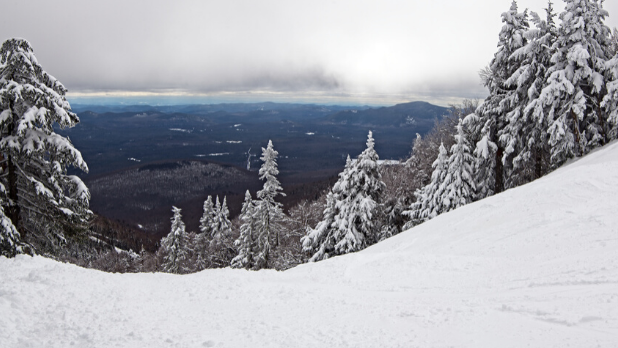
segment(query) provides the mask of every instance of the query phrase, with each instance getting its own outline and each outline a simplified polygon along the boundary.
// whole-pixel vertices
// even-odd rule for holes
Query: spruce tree
[[[476,200],[478,200],[491,196],[495,193],[495,177],[496,173],[494,169],[496,166],[496,154],[498,149],[496,144],[490,140],[490,131],[487,127],[483,127],[480,133],[481,137],[475,148],[474,153],[475,160],[474,165],[474,176],[477,190],[476,195]]]
[[[420,223],[433,218],[446,210],[445,203],[441,198],[444,196],[445,187],[444,183],[448,173],[449,163],[448,165],[449,157],[447,150],[442,143],[439,148],[439,155],[433,163],[433,170],[431,180],[429,184],[415,192],[416,200],[407,213],[415,223]]]
[[[67,90],[60,82],[43,70],[34,55],[31,45],[24,39],[9,39],[3,43],[0,49],[0,149],[1,171],[0,182],[5,189],[1,193],[4,212],[20,234],[12,234],[31,244],[52,248],[65,241],[65,232],[75,230],[86,223],[91,213],[88,209],[90,194],[83,182],[76,176],[67,174],[67,166],[73,166],[87,172],[88,168],[80,153],[69,140],[55,133],[54,126],[62,128],[72,127],[80,121],[72,111],[65,97]]]
[[[381,179],[378,166],[379,157],[374,148],[375,143],[371,132],[369,132],[366,149],[359,155],[356,161],[347,160],[344,170],[327,198],[327,202],[324,212],[324,219],[301,240],[305,251],[312,253],[311,261],[318,261],[336,255],[344,254],[361,250],[377,242],[379,234],[379,228],[375,221],[381,207],[380,196],[385,186]]]
[[[217,195],[216,199],[215,210],[215,217],[213,221],[212,230],[212,235],[213,239],[219,240],[226,237],[230,235],[231,231],[231,223],[229,219],[229,210],[227,204],[226,197],[224,197],[222,205],[219,202],[219,198]]]
[[[609,132],[608,136],[610,139],[614,139],[618,138],[618,52],[614,57],[606,63],[606,68],[608,79],[610,80],[607,84],[607,93],[602,102],[601,106],[606,114],[608,119],[607,123],[608,123]]]
[[[212,228],[215,217],[215,210],[210,194],[204,202],[203,207],[203,214],[200,220],[200,230],[204,237],[210,237],[212,234]]]
[[[271,250],[271,246],[279,247],[279,234],[284,216],[281,203],[275,201],[275,198],[280,195],[285,197],[280,184],[276,177],[279,173],[277,166],[277,159],[278,153],[273,147],[272,141],[269,140],[267,148],[262,148],[262,155],[261,159],[263,163],[259,171],[260,179],[264,181],[262,190],[258,191],[256,205],[254,212],[255,217],[259,222],[256,233],[257,253],[255,257],[257,269],[269,267],[269,261]]]
[[[19,233],[15,228],[11,221],[4,213],[2,206],[0,204],[0,256],[13,257],[18,254],[22,252],[22,247],[20,242]],[[0,191],[2,188],[0,185]]]
[[[464,131],[461,119],[457,127],[457,133],[455,136],[456,142],[451,149],[451,155],[448,162],[448,172],[444,182],[445,188],[441,200],[448,203],[447,207],[443,212],[449,211],[470,203],[474,201],[476,194],[476,186],[473,174],[474,162],[474,158],[471,153],[469,144]]]
[[[527,42],[525,34],[529,27],[527,10],[522,13],[518,12],[517,2],[513,1],[509,11],[502,14],[502,20],[504,24],[499,35],[498,49],[488,68],[483,74],[483,83],[489,90],[489,95],[476,111],[477,121],[482,125],[475,128],[483,129],[485,140],[491,148],[496,147],[495,158],[490,161],[485,161],[485,164],[491,164],[494,168],[488,168],[487,173],[492,175],[494,186],[490,189],[496,193],[503,191],[505,187],[504,180],[505,174],[504,163],[509,170],[510,163],[505,156],[505,145],[499,141],[499,137],[503,133],[509,118],[516,117],[516,113],[521,111],[516,107],[520,96],[516,87],[507,81],[514,74],[519,67],[520,61],[516,59],[512,59],[512,55],[519,49],[525,46]]]
[[[546,10],[546,19],[542,20],[537,13],[531,12],[531,18],[536,27],[523,33],[528,43],[517,50],[512,54],[510,59],[520,66],[507,80],[506,84],[515,88],[517,98],[513,104],[513,109],[507,116],[507,124],[500,134],[500,143],[505,146],[503,161],[508,159],[509,163],[505,172],[505,188],[515,187],[540,177],[548,171],[549,151],[547,144],[548,137],[547,130],[549,126],[546,118],[541,117],[533,112],[537,106],[541,106],[538,98],[546,80],[546,74],[551,64],[550,60],[553,53],[551,48],[556,40],[557,30],[554,20],[556,15],[553,11],[552,3],[550,1]]]
[[[307,235],[301,238],[301,240],[303,251],[313,253],[309,261],[312,262],[319,261],[328,258],[333,254],[335,242],[332,232],[332,226],[336,212],[336,198],[338,194],[332,191],[327,194],[326,200],[326,204],[323,211],[323,219],[318,223],[314,229],[309,229]]]
[[[551,149],[551,161],[554,166],[559,165],[569,158],[586,154],[594,147],[605,144],[608,140],[608,124],[607,116],[600,107],[607,88],[604,74],[610,51],[610,30],[602,23],[607,14],[602,8],[602,2],[591,0],[566,0],[566,7],[564,12],[560,14],[561,23],[556,41],[553,47],[555,52],[551,60],[553,64],[548,71],[548,77],[546,85],[541,92],[539,98],[543,106],[535,109],[537,118],[548,118],[550,125],[548,130]]]
[[[234,243],[234,244],[238,251],[238,255],[231,260],[231,268],[241,268],[250,269],[255,266],[255,236],[257,224],[254,212],[255,208],[254,202],[249,191],[246,191],[245,200],[241,209],[240,220],[241,222],[239,238]]]
[[[165,254],[163,264],[163,271],[171,273],[181,273],[186,271],[184,263],[187,256],[187,238],[185,230],[185,225],[182,220],[181,209],[173,206],[172,211],[174,214],[171,220],[172,221],[170,233],[162,239],[161,246]]]

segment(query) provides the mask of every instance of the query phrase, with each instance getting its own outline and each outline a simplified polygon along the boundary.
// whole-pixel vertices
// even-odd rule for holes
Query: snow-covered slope
[[[287,272],[230,270],[211,270],[184,276],[164,274],[107,274],[37,257],[0,258],[0,346],[7,347],[411,347],[618,347],[618,143],[614,143],[535,182],[448,213],[364,251],[313,264],[303,265]]]

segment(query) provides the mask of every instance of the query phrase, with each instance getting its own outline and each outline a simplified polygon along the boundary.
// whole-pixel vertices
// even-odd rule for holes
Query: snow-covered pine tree
[[[537,13],[531,12],[532,21],[536,27],[523,33],[527,43],[512,54],[510,59],[520,66],[507,80],[505,84],[515,88],[516,99],[513,104],[513,110],[507,114],[507,124],[500,134],[500,143],[505,146],[503,161],[508,160],[509,164],[505,169],[505,188],[515,187],[540,177],[548,171],[549,154],[547,130],[549,126],[546,118],[538,117],[543,115],[533,113],[534,109],[540,105],[538,97],[545,84],[547,71],[551,65],[552,48],[557,36],[557,29],[555,25],[555,14],[550,0],[546,9],[546,19],[542,20]]]
[[[483,163],[495,166],[481,172],[492,173],[494,185],[491,189],[496,193],[504,191],[504,170],[503,163],[505,147],[498,139],[508,122],[508,115],[513,118],[513,113],[518,112],[516,107],[519,100],[519,95],[516,87],[507,84],[507,80],[516,72],[519,67],[520,61],[511,59],[514,52],[526,45],[525,33],[529,27],[527,10],[522,13],[518,12],[517,2],[513,1],[509,11],[502,14],[502,20],[504,24],[499,35],[498,49],[487,70],[482,72],[483,82],[490,94],[476,110],[476,121],[482,123],[472,128],[484,129],[484,134],[487,138],[486,141],[491,143],[491,147],[496,146],[495,159]]]
[[[161,244],[165,254],[163,264],[163,271],[171,273],[181,273],[185,271],[184,262],[187,256],[186,246],[187,240],[185,229],[185,223],[182,221],[181,210],[175,206],[171,209],[174,214],[171,220],[172,221],[170,233],[162,239]]]
[[[415,223],[420,223],[433,218],[443,212],[446,208],[441,198],[445,189],[444,182],[448,173],[449,163],[449,156],[447,151],[442,143],[439,148],[439,155],[433,163],[433,169],[431,181],[429,184],[415,192],[416,200],[412,205],[407,213]]]
[[[349,157],[344,170],[327,198],[327,202],[324,212],[324,219],[301,240],[305,251],[314,253],[309,261],[318,261],[336,255],[344,254],[361,250],[377,242],[379,230],[375,220],[380,208],[380,195],[384,188],[378,166],[379,157],[374,148],[375,144],[371,132],[369,132],[366,149],[359,155],[356,161],[350,161]]]
[[[334,249],[335,241],[331,232],[332,230],[332,225],[336,211],[336,206],[335,208],[337,194],[332,191],[327,194],[325,207],[323,213],[323,219],[318,223],[314,229],[309,229],[307,235],[301,238],[302,247],[304,252],[309,252],[313,254],[309,261],[313,262],[325,259],[331,256]]]
[[[448,161],[448,171],[443,184],[445,186],[441,200],[444,202],[445,208],[442,212],[450,211],[472,202],[476,196],[476,185],[474,180],[473,171],[475,160],[471,153],[470,147],[463,127],[462,120],[460,120],[457,129],[457,133],[455,136],[456,142],[452,147],[450,152],[451,154]]]
[[[213,233],[212,231],[215,219],[215,208],[212,200],[212,196],[209,195],[203,205],[203,214],[200,220],[200,234],[195,238],[196,267],[201,270],[207,267],[210,262],[209,248]]]
[[[609,40],[610,34],[609,28],[602,23],[608,14],[602,7],[602,1],[590,0],[566,0],[566,9],[560,15],[561,23],[556,41],[553,47],[555,52],[551,60],[553,64],[548,71],[547,83],[541,92],[539,98],[544,108],[535,108],[536,118],[545,117],[549,119],[549,141],[551,148],[551,161],[554,166],[559,165],[569,158],[586,154],[594,147],[602,145],[608,141],[607,117],[600,107],[607,87],[605,77],[606,63],[609,59],[610,44]]]
[[[204,202],[203,207],[203,214],[200,220],[200,230],[204,237],[210,237],[212,234],[212,227],[214,223],[215,217],[215,211],[213,202],[210,194]]]
[[[369,131],[365,149],[352,164],[349,173],[349,177],[345,178],[347,190],[342,191],[342,200],[339,205],[339,210],[332,225],[338,227],[334,237],[337,242],[335,246],[335,253],[342,254],[358,251],[377,242],[378,232],[375,219],[381,206],[381,194],[384,189],[385,185],[382,181],[378,163],[379,157],[375,149],[375,144],[371,131]]]
[[[333,231],[333,224],[337,211],[337,202],[341,200],[343,192],[347,187],[343,179],[348,177],[348,173],[351,169],[352,161],[348,154],[344,169],[339,175],[339,179],[327,195],[326,202],[323,212],[323,219],[318,223],[314,229],[309,229],[306,236],[301,238],[301,242],[303,247],[303,251],[308,252],[313,254],[309,261],[313,262],[322,260],[334,255],[334,247],[336,243]]]
[[[609,118],[607,122],[609,130],[608,139],[614,139],[618,138],[618,53],[616,53],[613,58],[606,63],[606,76],[608,77],[607,88],[607,93],[602,102],[601,106]]]
[[[17,254],[22,253],[22,247],[20,242],[19,233],[15,228],[10,219],[5,215],[1,204],[0,207],[0,256],[13,257]],[[2,188],[0,183],[0,185],[0,191]]]
[[[216,199],[215,210],[215,218],[213,222],[213,229],[212,227],[213,234],[213,238],[219,240],[226,237],[230,235],[231,231],[231,223],[229,219],[229,210],[227,206],[227,201],[225,196],[221,204],[219,203],[219,199],[218,195]]]
[[[250,269],[254,267],[255,263],[255,235],[257,227],[257,221],[254,213],[255,207],[254,202],[248,189],[245,196],[245,200],[242,206],[240,216],[241,225],[239,238],[234,243],[234,244],[238,251],[238,255],[231,260],[231,268],[241,268]]]
[[[50,248],[65,240],[64,231],[75,231],[77,226],[85,224],[91,213],[88,209],[90,194],[83,182],[76,176],[67,174],[67,166],[73,166],[87,172],[88,168],[80,153],[69,140],[55,133],[54,128],[56,124],[61,128],[72,127],[80,121],[72,111],[65,97],[67,90],[61,83],[42,69],[35,57],[31,45],[24,39],[9,39],[3,43],[0,52],[0,158],[2,174],[0,181],[5,188],[3,203],[4,212],[19,232],[21,239],[28,243]]]
[[[406,161],[405,165],[414,171],[414,180],[419,184],[425,185],[429,182],[430,178],[430,174],[422,164],[422,159],[428,157],[430,151],[429,147],[425,145],[421,135],[417,133],[416,138],[413,145],[411,157]]]
[[[490,132],[488,127],[483,127],[480,134],[481,138],[477,143],[474,152],[475,161],[474,166],[474,175],[477,192],[475,200],[479,200],[493,195],[495,187],[495,180],[496,154],[498,149],[495,143],[490,140]]]
[[[262,148],[262,155],[261,159],[263,163],[259,171],[260,179],[264,181],[263,189],[257,192],[258,199],[255,203],[255,207],[254,214],[259,223],[256,233],[257,252],[255,256],[256,264],[257,269],[269,267],[268,263],[272,244],[276,248],[279,244],[280,223],[284,218],[281,203],[275,201],[275,198],[280,195],[285,197],[280,184],[276,177],[279,173],[277,166],[277,159],[278,153],[273,147],[272,141],[270,139],[267,148]]]

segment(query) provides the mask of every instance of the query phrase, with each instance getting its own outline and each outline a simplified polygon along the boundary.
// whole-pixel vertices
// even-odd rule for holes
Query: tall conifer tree
[[[85,224],[91,213],[88,209],[90,194],[83,182],[76,176],[67,174],[67,166],[73,166],[87,172],[88,168],[80,153],[69,140],[55,133],[54,125],[64,128],[76,125],[80,120],[71,110],[65,96],[67,90],[61,83],[42,69],[34,55],[31,45],[24,39],[9,39],[3,43],[0,49],[0,153],[1,171],[0,182],[4,188],[1,193],[4,212],[18,231],[20,237],[31,243],[52,247],[65,240],[64,231],[75,230],[76,226]]]
[[[505,187],[504,180],[505,176],[504,163],[510,168],[510,164],[505,156],[505,146],[499,140],[500,135],[504,132],[504,128],[507,126],[509,117],[513,118],[521,110],[516,107],[519,100],[519,95],[516,87],[507,82],[519,67],[520,62],[511,58],[516,51],[526,45],[525,33],[529,27],[527,10],[522,13],[518,12],[517,2],[513,1],[509,11],[502,14],[503,27],[499,35],[498,49],[487,70],[484,74],[484,83],[490,94],[476,111],[478,117],[477,122],[481,123],[483,131],[483,142],[487,144],[487,149],[496,148],[495,159],[482,161],[486,164],[495,166],[485,171],[493,177],[485,182],[493,181],[494,187],[490,189],[496,193],[503,191]]]
[[[257,268],[265,268],[269,266],[269,260],[271,251],[271,247],[279,247],[279,235],[284,215],[282,209],[282,204],[274,200],[278,196],[286,196],[282,191],[280,183],[276,177],[279,173],[277,166],[277,161],[278,153],[274,148],[270,139],[267,148],[262,148],[262,156],[260,159],[264,162],[259,170],[260,180],[264,180],[263,189],[257,192],[258,199],[255,203],[254,215],[259,222],[256,233],[258,251],[255,257]]]
[[[375,144],[371,131],[369,132],[366,149],[359,155],[356,161],[352,161],[348,158],[344,171],[340,173],[338,181],[327,198],[327,202],[324,212],[324,219],[302,239],[304,250],[312,253],[311,261],[318,261],[336,255],[344,254],[361,250],[377,242],[379,232],[375,219],[381,207],[380,196],[385,186],[381,179],[378,166],[379,157],[374,148]]]
[[[606,62],[610,59],[609,28],[602,23],[608,12],[602,9],[602,2],[593,0],[566,0],[566,10],[559,15],[562,21],[554,48],[555,52],[551,60],[553,64],[549,69],[547,82],[539,97],[544,108],[535,107],[536,118],[545,117],[549,119],[549,141],[551,148],[551,161],[555,167],[571,157],[584,155],[597,146],[602,145],[608,141],[608,119],[600,106],[607,89],[605,77]]]

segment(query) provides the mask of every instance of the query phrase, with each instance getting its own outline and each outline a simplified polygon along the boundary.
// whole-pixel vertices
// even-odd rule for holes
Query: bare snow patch
[[[173,131],[188,133],[192,133],[192,130],[185,129],[179,128],[171,128],[168,130]]]

